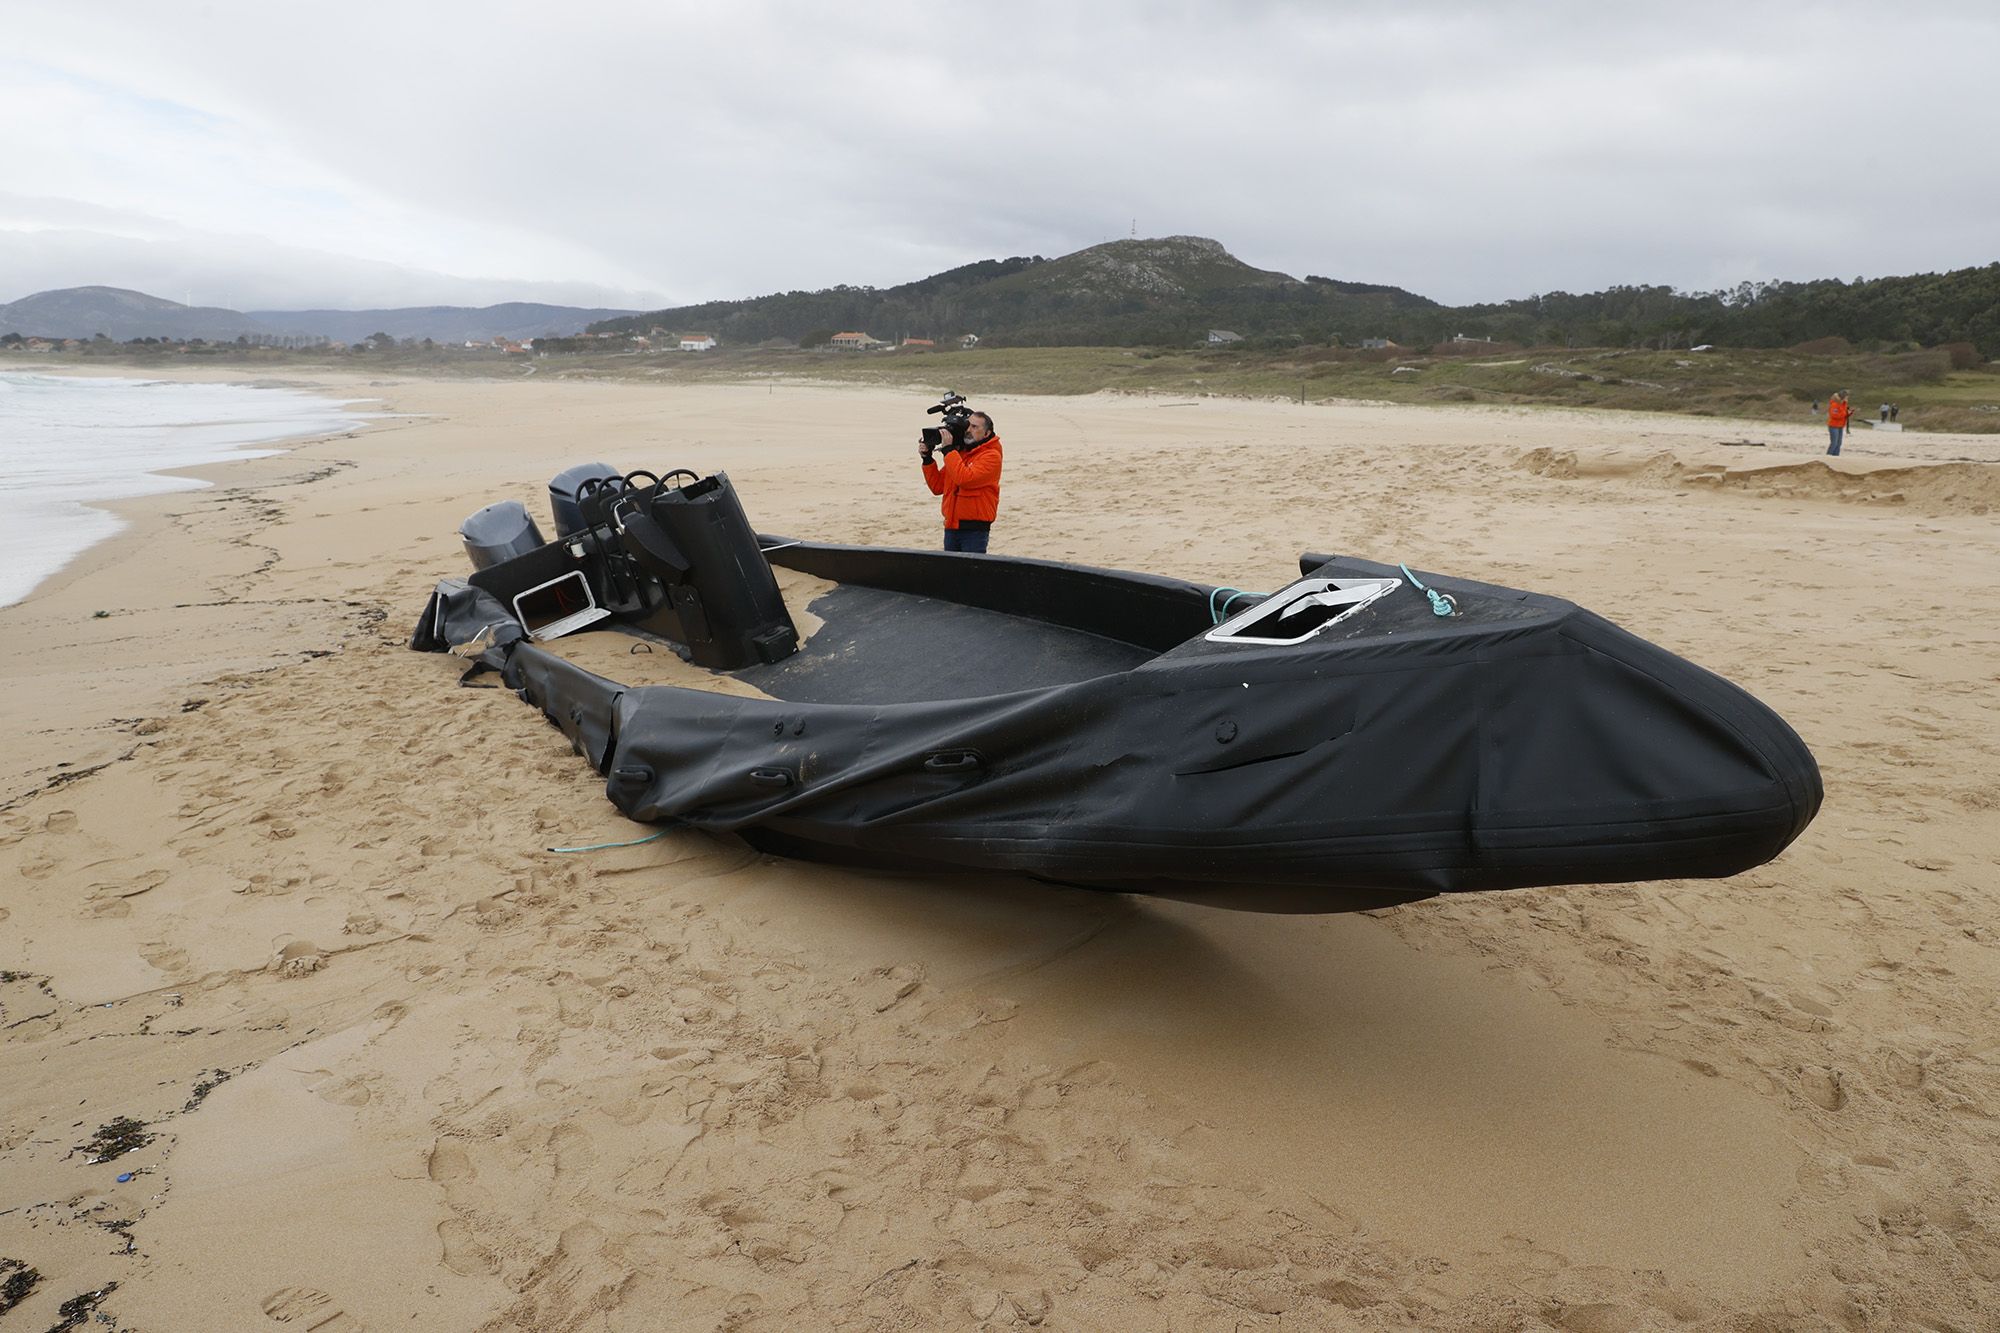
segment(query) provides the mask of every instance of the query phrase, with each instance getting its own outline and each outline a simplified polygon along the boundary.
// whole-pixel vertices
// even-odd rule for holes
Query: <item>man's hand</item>
[[[918,447],[918,455],[922,463],[927,466],[934,464],[933,447],[921,443]]]

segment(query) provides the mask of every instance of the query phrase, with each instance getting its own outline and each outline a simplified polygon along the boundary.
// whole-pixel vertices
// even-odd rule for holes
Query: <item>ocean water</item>
[[[278,453],[252,446],[350,429],[357,419],[338,400],[286,389],[113,378],[72,378],[0,370],[0,606],[13,605],[84,550],[119,531],[122,521],[94,504],[113,499],[204,488],[208,482],[160,474],[165,470]]]

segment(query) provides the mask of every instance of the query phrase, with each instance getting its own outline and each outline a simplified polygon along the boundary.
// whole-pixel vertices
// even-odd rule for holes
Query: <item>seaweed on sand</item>
[[[156,1137],[146,1132],[144,1123],[125,1116],[119,1116],[99,1127],[91,1140],[72,1151],[88,1154],[88,1161],[92,1164],[113,1160],[148,1144]]]
[[[59,1321],[50,1327],[47,1333],[65,1333],[84,1324],[102,1301],[118,1288],[119,1282],[113,1281],[96,1290],[83,1293],[64,1302],[58,1308]]]
[[[22,1261],[0,1256],[0,1315],[3,1315],[25,1300],[41,1279],[39,1272]]]

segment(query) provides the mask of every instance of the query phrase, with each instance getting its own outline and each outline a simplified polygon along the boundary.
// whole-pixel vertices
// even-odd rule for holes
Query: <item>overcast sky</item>
[[[891,285],[980,258],[1063,253],[1129,233],[1210,235],[1253,266],[1399,285],[1452,304],[1635,282],[1704,290],[1745,279],[1880,276],[1999,260],[2000,4],[1769,4],[1121,3],[694,3],[195,0],[32,4],[0,0],[0,302],[54,287],[103,283],[240,309],[546,301],[644,307],[845,283]]]

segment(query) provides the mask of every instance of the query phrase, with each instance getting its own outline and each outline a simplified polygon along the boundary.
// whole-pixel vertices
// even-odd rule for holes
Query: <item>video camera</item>
[[[925,427],[920,432],[920,445],[926,450],[941,448],[946,453],[963,448],[968,424],[972,411],[967,405],[964,396],[948,391],[938,403],[926,409],[927,414],[941,415],[942,421],[938,427]]]

